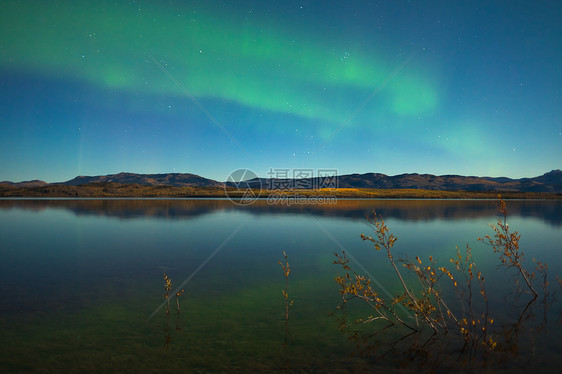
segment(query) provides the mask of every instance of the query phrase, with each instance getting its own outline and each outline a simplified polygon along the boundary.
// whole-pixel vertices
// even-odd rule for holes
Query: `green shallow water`
[[[450,363],[439,355],[447,350],[447,338],[434,344],[435,359],[413,358],[407,350],[382,357],[386,345],[405,333],[399,329],[387,330],[376,353],[365,353],[370,341],[358,345],[338,329],[338,321],[333,314],[341,300],[334,278],[341,270],[333,264],[333,251],[348,250],[390,293],[401,290],[383,254],[376,252],[358,236],[369,231],[362,218],[375,208],[398,237],[394,254],[404,257],[434,257],[444,264],[456,253],[455,246],[471,245],[476,260],[487,279],[491,307],[500,321],[517,321],[524,300],[507,297],[514,286],[512,273],[496,270],[497,262],[489,250],[475,239],[490,232],[488,226],[496,221],[495,204],[489,201],[351,200],[328,206],[271,206],[262,200],[243,208],[224,200],[113,200],[0,200],[0,330],[0,372],[372,372],[380,369],[389,372],[449,371]],[[528,258],[535,257],[549,264],[551,275],[561,274],[560,245],[562,241],[562,204],[554,201],[509,201],[510,226],[522,233],[521,244]],[[521,327],[517,356],[491,359],[486,371],[549,371],[561,360],[560,302],[551,304],[546,327],[540,332],[543,308],[533,304],[531,322]],[[170,313],[169,344],[165,349],[168,322],[164,310],[159,308],[163,300],[163,271],[178,285],[187,280],[181,301],[180,330],[176,330],[176,313]],[[295,301],[290,313],[288,345],[284,347],[285,327],[283,297],[284,278],[278,261],[282,259],[282,251],[286,251],[292,268],[289,281],[289,295]],[[348,308],[350,315],[360,316],[368,312],[361,304]],[[455,370],[469,371],[475,368],[456,363]]]

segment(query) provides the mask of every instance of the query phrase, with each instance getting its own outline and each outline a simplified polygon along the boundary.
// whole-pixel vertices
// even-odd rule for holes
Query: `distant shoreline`
[[[103,183],[93,183],[78,186],[54,185],[30,187],[16,187],[5,184],[0,184],[0,198],[34,198],[164,198],[243,198],[246,191],[238,191],[233,188],[224,189],[217,187],[190,187],[152,186],[133,184]],[[562,199],[562,193],[506,191],[459,191],[408,189],[379,189],[357,188],[340,188],[316,190],[307,189],[289,190],[252,190],[253,195],[260,198],[267,198],[271,196],[296,197],[304,198],[311,197],[327,197],[361,199],[393,198],[424,199],[497,199],[499,194],[506,199]]]

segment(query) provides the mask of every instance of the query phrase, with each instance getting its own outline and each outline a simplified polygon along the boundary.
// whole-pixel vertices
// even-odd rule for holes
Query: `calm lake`
[[[562,361],[561,289],[555,276],[562,275],[562,201],[507,201],[509,228],[521,233],[521,245],[529,270],[535,269],[532,257],[547,264],[550,295],[545,304],[540,280],[534,282],[542,296],[529,306],[530,294],[514,292],[518,278],[514,269],[498,268],[498,256],[476,238],[493,233],[488,225],[497,223],[497,201],[451,200],[341,200],[331,205],[269,205],[263,199],[241,207],[228,200],[139,199],[73,200],[19,200],[0,200],[0,372],[325,372],[424,372],[428,371],[557,372]],[[351,339],[351,331],[340,331],[339,323],[345,315],[336,308],[343,302],[334,278],[344,270],[334,263],[334,253],[344,250],[353,256],[350,266],[360,274],[363,268],[392,295],[403,292],[385,253],[376,251],[371,242],[361,240],[360,233],[373,234],[364,217],[376,209],[397,239],[394,249],[394,257],[428,259],[430,255],[442,266],[449,266],[458,246],[464,251],[468,243],[485,281],[490,313],[495,318],[493,333],[499,347],[487,356],[483,368],[482,357],[473,359],[450,345],[451,336],[424,344],[420,336],[397,341],[409,332],[399,325],[383,331],[371,340],[369,332],[381,330],[380,324],[362,325],[360,340]],[[284,274],[279,262],[286,251],[291,269],[288,281],[288,297],[295,301],[290,310],[286,345]],[[178,318],[176,298],[172,296],[169,316],[164,307],[164,272],[172,280],[172,292],[179,286],[184,289]],[[373,314],[365,304],[346,305],[350,328],[356,318]]]

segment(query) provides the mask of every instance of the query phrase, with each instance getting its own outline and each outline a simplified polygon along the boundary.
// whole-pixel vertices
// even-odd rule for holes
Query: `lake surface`
[[[450,337],[432,341],[428,348],[404,339],[399,347],[391,344],[407,333],[401,326],[387,329],[371,342],[366,334],[380,330],[380,325],[362,326],[361,341],[350,339],[350,331],[339,331],[341,295],[333,278],[343,270],[334,263],[334,252],[346,251],[355,258],[351,265],[359,273],[364,269],[391,294],[402,292],[385,254],[374,250],[371,243],[360,240],[360,233],[371,234],[364,217],[375,209],[398,239],[393,250],[396,257],[427,259],[430,255],[446,267],[458,248],[469,246],[485,279],[491,313],[496,318],[494,334],[502,347],[488,357],[484,369],[493,372],[555,372],[562,361],[561,292],[554,275],[562,273],[562,203],[558,201],[508,201],[509,227],[519,232],[528,267],[533,270],[532,257],[549,265],[550,295],[546,312],[542,298],[528,306],[529,294],[515,292],[516,272],[497,268],[499,261],[490,248],[476,239],[492,232],[488,225],[497,223],[496,201],[450,200],[341,200],[332,205],[270,205],[261,200],[243,207],[226,200],[184,200],[180,199],[32,200],[0,200],[0,372],[371,372],[470,371],[481,362],[448,350]],[[285,302],[281,292],[286,283],[280,264],[286,251],[291,268],[288,283],[289,298],[295,301],[290,311],[286,344]],[[174,296],[168,316],[164,310],[164,272],[171,279],[173,289],[182,286],[179,319]],[[349,305],[350,322],[368,311],[363,304]],[[439,357],[452,354],[459,356],[453,363]]]

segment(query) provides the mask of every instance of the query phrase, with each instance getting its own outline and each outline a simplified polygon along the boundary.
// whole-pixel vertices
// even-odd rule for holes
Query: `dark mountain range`
[[[562,192],[562,171],[556,170],[534,178],[511,179],[504,177],[497,178],[453,175],[446,175],[438,176],[427,174],[404,174],[393,176],[387,176],[383,174],[377,174],[371,173],[359,175],[357,174],[345,175],[338,178],[338,188],[352,188],[415,189],[438,190],[451,191],[455,190],[474,191],[513,191],[536,192]]]
[[[336,177],[337,188],[349,188],[390,189],[413,189],[455,191],[506,191],[529,192],[543,192],[558,193],[562,192],[562,171],[554,170],[538,177],[515,179],[504,177],[499,178],[453,175],[447,175],[437,176],[429,174],[419,174],[415,173],[390,176],[378,173],[355,174],[343,175]],[[262,188],[267,188],[273,186],[285,186],[291,184],[291,180],[259,178],[247,181],[246,185],[257,187],[261,184]],[[333,181],[318,177],[298,181],[300,185],[316,186],[331,186]],[[227,185],[233,186],[233,182],[227,182]]]
[[[293,186],[301,188],[308,188],[331,187],[359,189],[409,189],[455,191],[501,191],[562,193],[562,170],[554,170],[537,177],[531,178],[512,179],[505,177],[485,177],[450,175],[439,176],[428,174],[405,174],[390,176],[378,173],[354,174],[337,176],[336,180],[320,177],[296,180],[280,179],[259,178],[243,182],[241,187],[250,186],[265,189],[282,186]],[[96,183],[131,184],[149,186],[195,187],[213,187],[236,186],[233,182],[220,182],[192,174],[184,173],[151,174],[120,173],[102,176],[79,176],[66,182],[49,184],[45,182],[37,180],[16,183],[10,182],[1,182],[5,187],[18,188],[42,187],[59,185],[74,186]]]
[[[0,182],[0,184],[3,184],[18,188],[23,187],[39,187],[48,185],[48,183],[40,180],[30,180],[32,181],[12,182],[8,181],[4,181]]]
[[[71,180],[56,184],[75,186],[93,183],[103,183],[108,182],[124,184],[135,184],[153,186],[195,187],[224,187],[223,183],[192,174],[184,173],[152,174],[145,174],[123,173],[100,176],[79,176]]]

